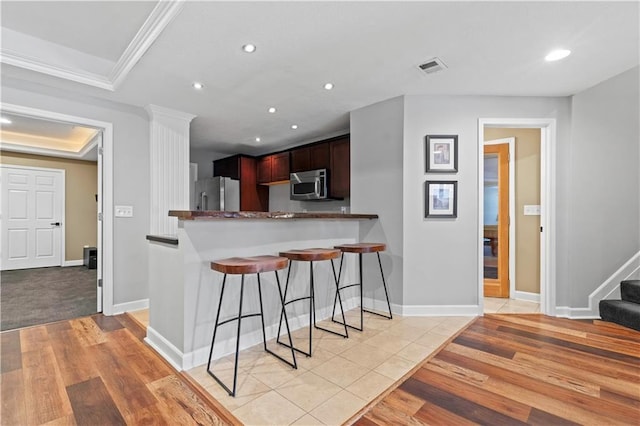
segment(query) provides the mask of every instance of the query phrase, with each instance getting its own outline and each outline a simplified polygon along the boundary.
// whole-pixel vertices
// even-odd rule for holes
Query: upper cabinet
[[[267,184],[288,181],[290,171],[289,151],[285,152],[265,156],[258,159],[257,168],[257,184]]]
[[[322,142],[322,143],[305,146],[291,150],[291,173],[311,170],[322,169],[330,169],[330,148],[328,142]]]
[[[350,142],[349,135],[345,137],[329,143],[330,159],[330,169],[329,182],[330,186],[329,193],[332,197],[339,198],[350,197]]]

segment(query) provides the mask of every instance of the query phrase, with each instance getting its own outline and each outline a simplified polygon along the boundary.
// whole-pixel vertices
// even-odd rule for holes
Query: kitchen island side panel
[[[180,353],[179,368],[185,370],[207,362],[219,297],[222,286],[223,274],[211,270],[210,262],[217,259],[261,255],[277,255],[281,251],[304,248],[325,247],[358,242],[360,220],[281,220],[245,219],[241,220],[180,220],[178,230],[179,256],[169,258],[165,247],[158,248],[151,253],[157,270],[154,277],[159,282],[152,285],[152,291],[164,291],[166,295],[150,298],[150,327],[154,329],[156,325],[171,334],[155,336],[156,342],[166,338]],[[316,292],[316,316],[318,321],[331,315],[335,291],[330,261],[314,262],[314,272]],[[261,274],[262,292],[267,340],[276,336],[280,315],[280,305],[275,274],[270,272]],[[307,295],[309,290],[309,262],[292,262],[288,300]],[[241,276],[228,275],[220,321],[238,315]],[[218,329],[214,359],[233,352],[235,348],[236,322],[232,322]],[[242,321],[241,349],[262,343],[261,321],[257,316]],[[256,275],[246,275],[245,280],[243,313],[259,312],[259,305]],[[291,330],[309,325],[309,302],[301,301],[287,307]],[[356,256],[346,256],[341,283],[354,282],[357,278]],[[359,298],[356,288],[344,292],[346,307],[355,307]],[[165,315],[171,317],[182,330],[182,336],[166,322]],[[287,269],[277,272],[284,292]],[[176,310],[170,313],[153,311],[167,308]],[[340,262],[338,258],[334,263],[337,274]],[[182,318],[173,318],[181,312]]]

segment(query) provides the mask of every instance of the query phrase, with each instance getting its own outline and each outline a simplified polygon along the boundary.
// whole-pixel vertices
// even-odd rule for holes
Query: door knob
[[[50,223],[50,225],[57,226],[57,227],[61,226],[61,223],[59,222],[52,222],[54,223]]]

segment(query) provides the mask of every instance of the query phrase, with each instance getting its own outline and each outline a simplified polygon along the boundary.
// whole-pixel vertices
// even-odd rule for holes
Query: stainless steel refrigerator
[[[191,210],[207,210],[230,211],[238,211],[240,202],[240,190],[239,181],[230,178],[220,177],[208,178],[210,179],[199,180],[195,182],[195,190],[191,198]]]

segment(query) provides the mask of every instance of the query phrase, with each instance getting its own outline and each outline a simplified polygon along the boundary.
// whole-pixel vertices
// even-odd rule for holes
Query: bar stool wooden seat
[[[290,250],[278,254],[290,260],[285,287],[284,297],[283,295],[285,309],[281,315],[280,326],[282,325],[282,317],[286,312],[286,306],[292,303],[309,299],[310,318],[309,329],[309,346],[308,353],[291,345],[292,349],[307,356],[311,356],[312,352],[312,329],[315,328],[344,337],[348,337],[348,333],[346,325],[344,325],[344,334],[316,325],[315,300],[315,283],[313,269],[314,262],[330,260],[336,289],[336,298],[339,303],[340,309],[342,313],[343,323],[346,324],[341,297],[338,291],[338,279],[336,274],[333,260],[339,257],[341,253],[339,249],[323,248],[313,248],[309,249]],[[287,301],[286,299],[290,284],[290,278],[291,266],[293,261],[304,262],[309,262],[310,266],[309,279],[309,295],[297,298]],[[278,341],[278,343],[288,346],[284,343]],[[336,300],[333,301],[335,306]],[[281,334],[279,330],[278,336]]]
[[[335,320],[336,299],[334,299],[334,304],[332,318],[333,321],[345,325],[350,328],[363,332],[363,312],[367,312],[373,314],[389,319],[393,318],[392,316],[387,287],[381,262],[379,252],[384,251],[387,246],[383,243],[356,243],[354,244],[344,244],[335,246],[335,248],[341,251],[340,267],[338,277],[338,282],[340,282],[344,257],[344,253],[354,253],[358,254],[359,273],[360,282],[341,286],[338,284],[338,295],[342,289],[353,287],[359,287],[360,291],[360,328],[347,324],[343,319],[343,323]],[[376,253],[388,307],[388,315],[365,309],[363,305],[363,276],[362,255],[367,253]]]
[[[207,367],[207,371],[230,395],[235,397],[236,392],[241,325],[242,319],[257,316],[261,317],[264,350],[296,369],[297,365],[293,348],[291,352],[293,362],[289,361],[267,348],[264,319],[260,273],[275,272],[279,298],[282,307],[281,320],[283,314],[290,344],[293,346],[287,317],[284,311],[284,300],[277,270],[286,269],[289,262],[287,258],[275,256],[266,255],[251,257],[237,257],[219,260],[211,262],[211,269],[224,274],[213,333],[211,347]],[[237,332],[234,371],[233,388],[229,389],[211,370],[211,365],[216,334],[219,326],[232,322],[237,321]],[[242,275],[240,286],[239,308],[237,316],[221,321],[220,317],[227,275]],[[260,311],[255,313],[242,314],[245,274],[257,274],[257,279]]]

